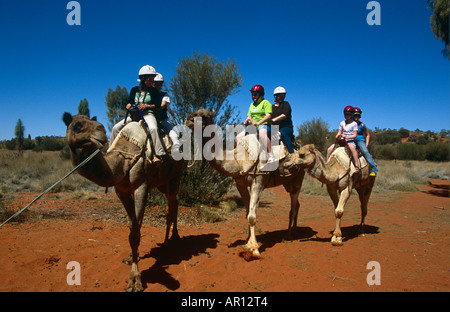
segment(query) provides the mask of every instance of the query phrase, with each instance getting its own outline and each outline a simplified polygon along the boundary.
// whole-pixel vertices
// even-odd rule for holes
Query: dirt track
[[[258,239],[263,259],[247,262],[239,255],[247,235],[247,228],[244,212],[240,210],[226,221],[212,224],[179,225],[181,240],[161,247],[165,228],[143,225],[139,264],[146,292],[184,291],[235,292],[362,291],[450,291],[450,216],[449,181],[432,180],[433,185],[421,187],[422,192],[406,193],[373,194],[369,205],[365,237],[358,237],[359,207],[355,193],[347,205],[343,220],[344,246],[332,247],[330,240],[335,221],[329,198],[316,196],[302,196],[298,227],[291,242],[282,240],[288,223],[289,197],[282,187],[265,190],[257,216]],[[0,291],[124,291],[130,267],[120,262],[129,252],[127,227],[125,223],[102,217],[96,210],[109,207],[121,212],[120,203],[114,194],[100,195],[94,200],[73,200],[67,195],[50,194],[42,198],[32,208],[57,212],[70,218],[55,218],[23,223],[10,223],[0,228]],[[71,260],[81,264],[81,286],[68,286],[66,279],[70,271],[66,267]],[[365,267],[371,260],[380,263],[380,285],[369,286],[366,279],[371,270]],[[16,199],[9,204],[17,208],[25,206],[36,194],[16,195]]]

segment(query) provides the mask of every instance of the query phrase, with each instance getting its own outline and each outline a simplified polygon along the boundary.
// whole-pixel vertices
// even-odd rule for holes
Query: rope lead
[[[47,193],[57,185],[60,183],[74,172],[77,170],[92,159],[95,155],[99,153],[101,151],[98,149],[94,152],[87,158],[77,166],[71,170],[71,171],[58,181],[38,196],[26,206],[20,210],[10,217],[0,225],[0,228],[12,219],[16,217],[20,214],[35,202],[41,197]]]

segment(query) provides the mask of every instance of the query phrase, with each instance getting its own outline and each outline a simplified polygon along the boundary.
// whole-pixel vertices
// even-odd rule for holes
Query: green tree
[[[14,134],[15,132],[15,137],[17,145],[17,147],[21,156],[23,155],[23,154],[24,134],[25,130],[23,123],[20,118],[19,118],[16,124]]]
[[[227,99],[231,95],[237,93],[237,88],[241,86],[242,78],[239,72],[239,67],[235,61],[218,62],[216,57],[196,52],[193,56],[182,59],[177,66],[175,76],[171,79],[169,91],[171,96],[171,104],[168,111],[176,124],[182,125],[188,114],[202,108],[215,111],[215,120],[218,125],[223,128],[228,124],[234,123],[238,116],[237,107],[231,105]],[[195,162],[194,166],[184,171],[179,194],[180,203],[188,204],[211,203],[218,200],[226,194],[233,180],[220,174],[203,160]]]
[[[450,130],[442,129],[440,132],[440,136],[443,138],[447,137],[450,133]]]
[[[409,130],[402,127],[402,128],[399,129],[398,132],[399,133],[401,138],[408,138],[410,133],[410,131]]]
[[[113,126],[118,122],[124,118],[126,113],[126,106],[128,99],[128,92],[126,87],[121,87],[117,85],[114,91],[110,87],[105,97],[107,112],[106,110],[108,121],[109,121],[107,127],[111,131]]]
[[[314,144],[318,150],[324,152],[326,143],[329,136],[329,127],[328,123],[323,120],[319,117],[320,118],[315,118],[310,121],[306,121],[296,128],[299,134],[298,137],[303,144]]]
[[[230,104],[227,99],[229,96],[237,93],[237,88],[241,86],[243,79],[239,72],[239,67],[234,60],[223,62],[218,62],[216,57],[206,54],[202,55],[198,52],[195,52],[192,57],[181,59],[176,69],[176,73],[170,84],[169,90],[171,97],[172,105],[170,105],[168,110],[176,124],[182,124],[188,114],[202,108],[204,108],[215,111],[216,123],[223,128],[228,124],[234,123],[237,119],[237,107]]]
[[[389,144],[400,143],[401,139],[401,135],[400,134],[397,130],[393,129],[393,130],[389,129],[385,129],[381,131],[377,131],[372,137],[371,135],[371,140],[372,142],[373,140],[374,144],[384,145]]]
[[[436,38],[441,40],[445,43],[445,47],[442,51],[442,54],[450,60],[450,54],[449,31],[449,12],[450,14],[449,6],[450,0],[428,0],[428,8],[433,11],[431,18],[431,28]]]
[[[89,105],[87,99],[85,98],[82,100],[81,100],[78,106],[78,114],[80,115],[84,115],[90,117]]]

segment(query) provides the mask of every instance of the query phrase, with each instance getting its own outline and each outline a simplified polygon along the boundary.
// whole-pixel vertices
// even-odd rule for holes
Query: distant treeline
[[[369,149],[375,159],[380,159],[393,160],[395,159],[404,160],[450,161],[450,146],[449,141],[450,131],[444,129],[439,133],[417,130],[413,132],[403,128],[399,130],[385,129],[381,129],[375,128],[375,130],[370,130],[371,137]],[[68,147],[63,137],[49,136],[42,136],[34,139],[28,138],[23,138],[23,150],[44,151],[60,151],[61,158],[70,158],[68,151]],[[16,139],[0,141],[0,148],[4,149],[13,150],[17,149],[17,144]],[[337,130],[328,133],[328,140],[326,147],[332,142]]]
[[[23,138],[23,150],[46,151],[60,151],[64,149],[67,144],[63,137],[51,136],[44,136],[40,137],[36,137],[35,139],[27,138]],[[17,139],[13,138],[14,139],[8,140],[0,141],[0,148],[4,149],[13,150],[17,149]]]
[[[374,158],[379,159],[394,160],[392,159],[407,160],[418,160],[441,161],[450,161],[450,145],[447,135],[441,131],[441,134],[437,134],[429,131],[427,132],[413,132],[407,135],[396,130],[382,130],[382,131],[371,132],[371,141],[369,148]]]

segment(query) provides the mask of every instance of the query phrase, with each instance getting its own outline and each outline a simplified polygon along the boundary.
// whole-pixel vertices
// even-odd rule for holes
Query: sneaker
[[[378,174],[374,171],[371,171],[369,175],[371,176],[375,176]]]

